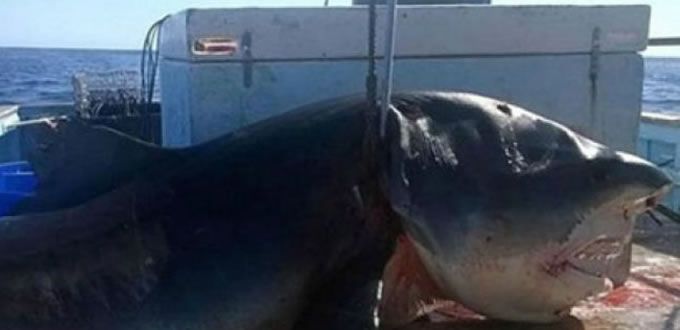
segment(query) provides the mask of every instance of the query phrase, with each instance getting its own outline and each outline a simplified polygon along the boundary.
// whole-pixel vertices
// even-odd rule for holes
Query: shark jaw
[[[437,306],[422,308],[430,302],[435,302],[440,305],[446,300],[454,301],[488,318],[513,321],[546,323],[556,321],[570,314],[571,308],[580,301],[608,292],[614,287],[615,278],[627,277],[627,269],[614,267],[617,261],[628,253],[625,248],[631,241],[632,230],[637,216],[653,208],[670,189],[670,184],[650,195],[627,202],[614,202],[604,205],[584,216],[563,243],[555,242],[533,252],[502,258],[491,258],[482,251],[472,249],[464,259],[446,261],[442,254],[431,251],[414,239],[409,240],[425,271],[419,271],[418,277],[429,276],[427,287],[428,296],[420,297],[421,301],[411,303],[421,306],[420,310],[436,310]],[[409,290],[420,290],[422,279]]]

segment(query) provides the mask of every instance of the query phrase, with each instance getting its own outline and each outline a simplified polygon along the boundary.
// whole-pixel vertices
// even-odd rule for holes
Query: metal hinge
[[[245,88],[251,88],[253,81],[253,67],[252,44],[252,35],[248,30],[243,35],[241,41],[241,45],[243,53],[243,83]]]
[[[597,80],[600,67],[601,45],[601,29],[598,27],[594,28],[592,35],[591,48],[590,68],[589,75],[590,78],[593,82]]]

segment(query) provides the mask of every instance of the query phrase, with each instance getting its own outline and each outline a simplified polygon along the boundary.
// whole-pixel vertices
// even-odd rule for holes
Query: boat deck
[[[663,220],[661,227],[649,219],[641,218],[635,232],[633,252],[633,264],[630,278],[624,286],[613,291],[604,297],[585,302],[573,309],[572,316],[556,324],[544,325],[533,325],[480,320],[463,320],[454,322],[413,324],[402,330],[562,330],[597,330],[612,329],[623,330],[636,329],[680,330],[680,224]]]

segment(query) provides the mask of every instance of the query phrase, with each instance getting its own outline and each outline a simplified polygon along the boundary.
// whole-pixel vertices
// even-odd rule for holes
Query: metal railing
[[[680,46],[680,37],[658,37],[654,38],[648,38],[648,47],[669,47]],[[655,211],[663,215],[668,219],[673,221],[680,224],[680,213],[679,213],[668,207],[661,204],[655,205]],[[667,170],[667,173],[672,176],[677,185],[678,181],[679,182],[676,178],[678,174],[673,171]],[[657,223],[660,223],[651,211],[649,214]],[[663,164],[657,164],[660,165],[665,165]]]
[[[652,38],[648,39],[648,46],[653,47],[659,47],[676,46],[680,46],[680,37],[659,37],[657,38]]]

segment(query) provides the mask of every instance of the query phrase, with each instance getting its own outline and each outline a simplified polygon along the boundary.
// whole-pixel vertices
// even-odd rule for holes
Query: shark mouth
[[[563,252],[554,257],[548,262],[542,265],[545,272],[554,277],[559,276],[569,269],[590,277],[605,278],[609,263],[613,260],[619,257],[623,253],[624,247],[629,241],[622,237],[610,237],[602,235],[587,243],[583,244],[567,253]]]
[[[550,275],[557,276],[569,269],[590,277],[605,279],[609,278],[611,270],[610,265],[618,258],[624,255],[626,246],[630,244],[633,224],[638,215],[652,210],[656,207],[663,196],[670,190],[671,186],[666,186],[651,195],[637,199],[616,211],[611,217],[610,221],[615,221],[620,219],[630,224],[630,232],[622,233],[603,233],[575,247],[572,245],[557,256],[553,258],[551,262],[545,265],[545,269]]]
[[[614,259],[620,256],[623,251],[623,247],[627,244],[626,240],[622,238],[614,238],[602,236],[587,244],[578,250],[569,258],[565,262],[567,266],[583,274],[595,277],[604,278],[606,275],[606,266]]]

